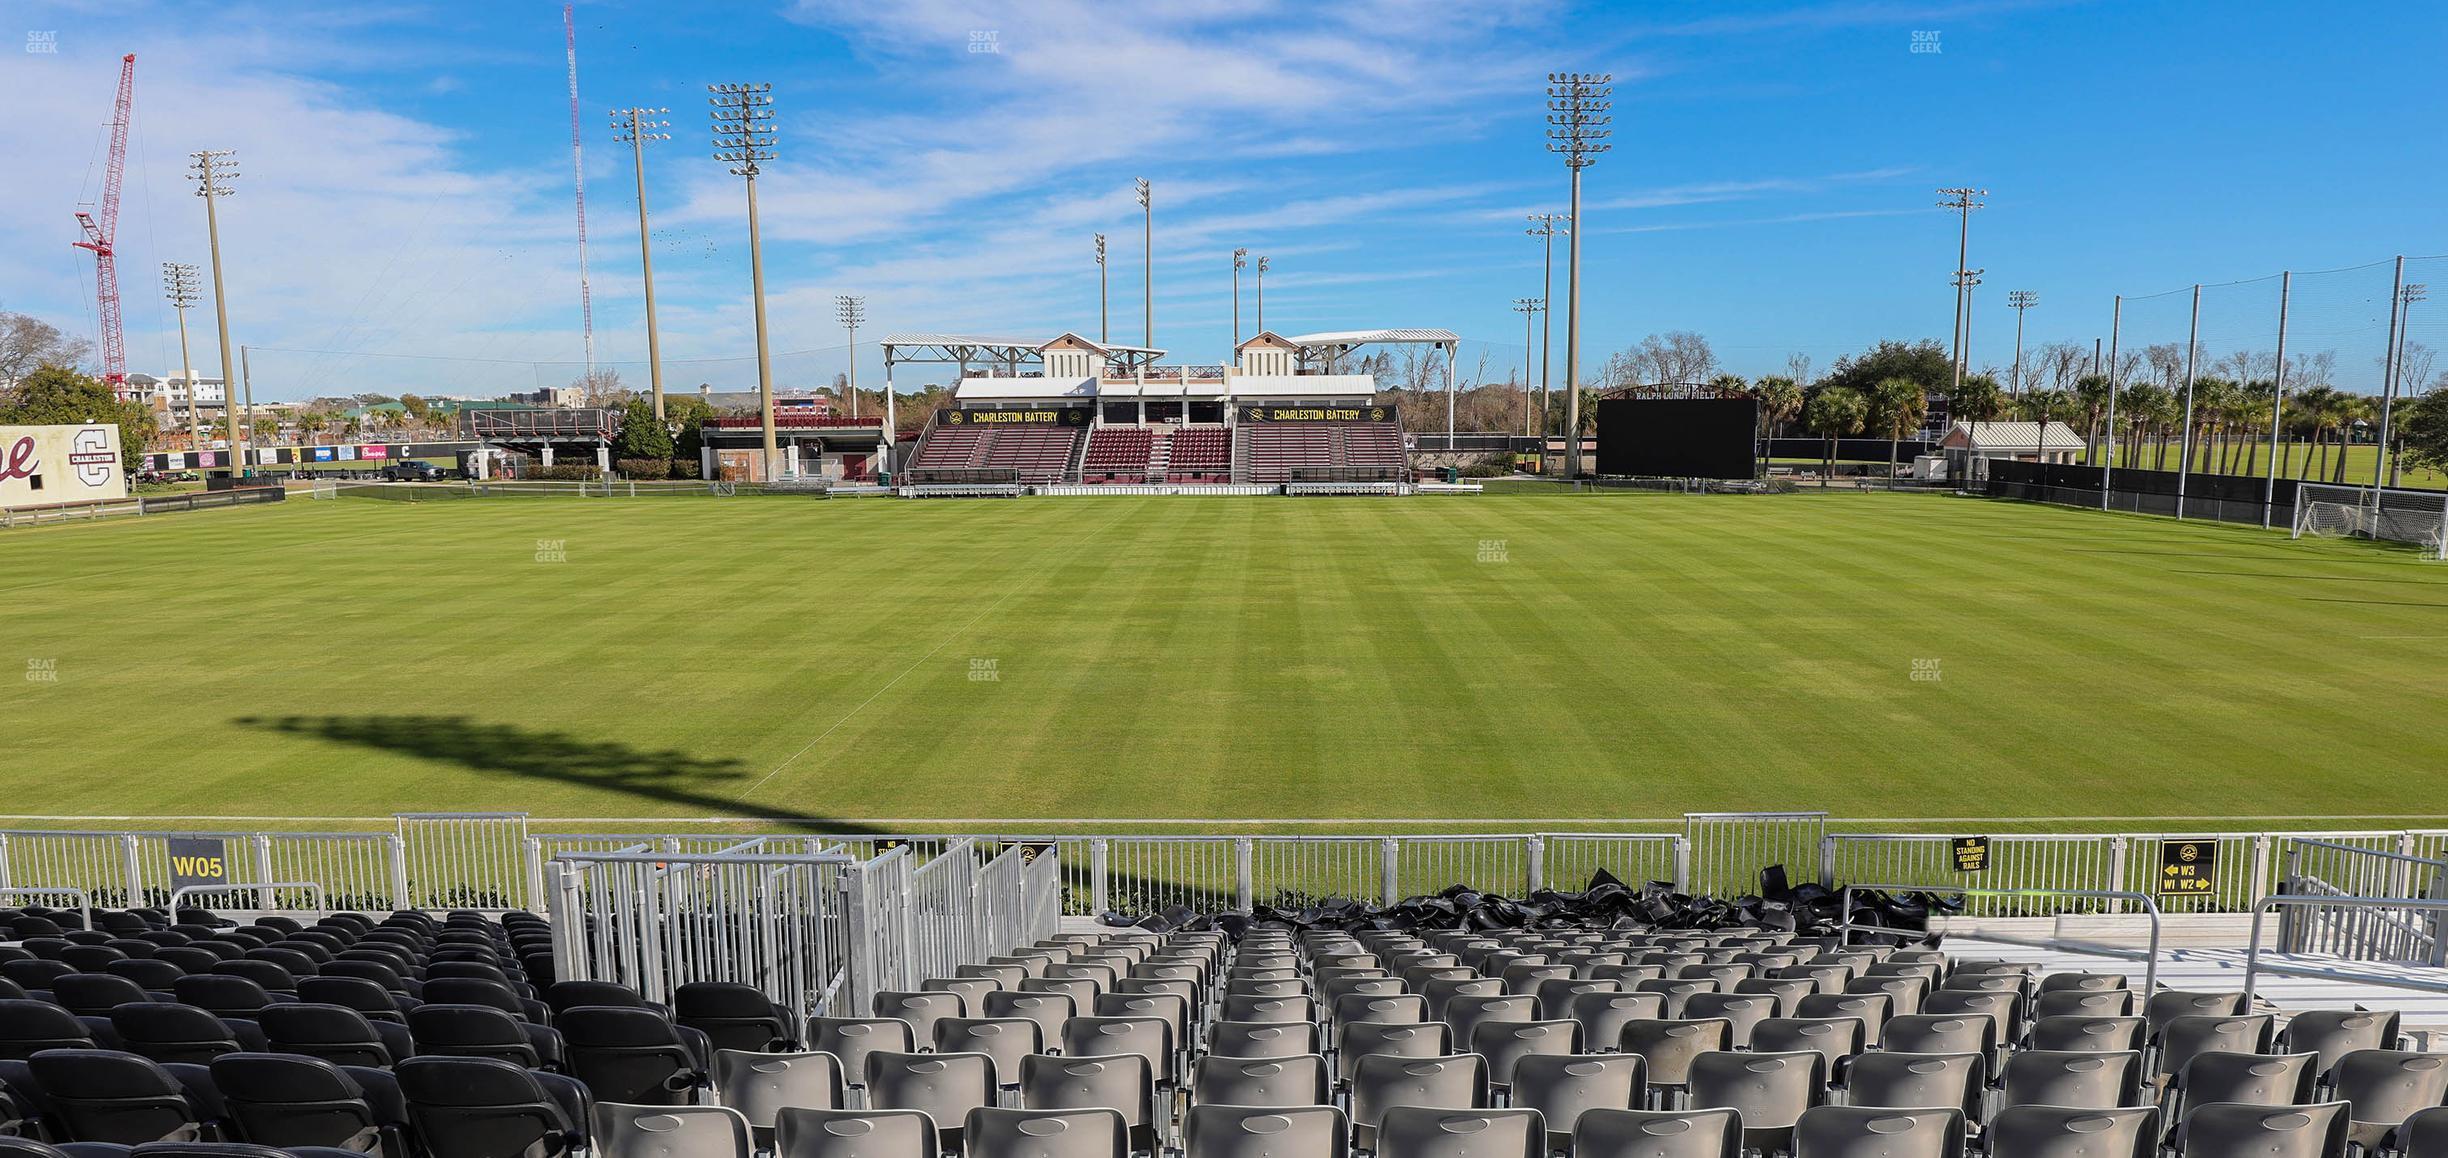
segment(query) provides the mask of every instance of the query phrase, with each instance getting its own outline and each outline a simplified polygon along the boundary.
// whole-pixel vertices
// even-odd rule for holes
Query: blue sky
[[[2014,339],[2006,289],[2037,290],[2029,343],[2106,336],[2112,296],[2448,252],[2439,205],[2447,8],[2413,5],[2057,3],[1362,4],[959,2],[669,5],[594,1],[576,7],[597,354],[642,385],[644,350],[630,166],[605,125],[611,106],[669,105],[672,137],[647,156],[669,383],[753,381],[741,185],[707,155],[705,83],[771,80],[783,152],[760,183],[774,338],[787,385],[816,384],[842,364],[834,293],[868,295],[868,330],[1095,331],[1094,232],[1111,234],[1114,336],[1138,337],[1140,243],[1132,177],[1156,184],[1156,343],[1195,363],[1228,356],[1232,248],[1271,255],[1266,321],[1285,332],[1387,324],[1453,328],[1500,378],[1523,352],[1512,298],[1539,293],[1539,253],[1521,215],[1562,207],[1566,172],[1541,146],[1541,81],[1549,68],[1616,73],[1616,147],[1586,175],[1584,352],[1591,363],[1653,331],[1698,330],[1738,373],[1777,372],[1797,352],[1818,368],[1881,337],[1946,337],[1956,233],[1933,188],[1986,186],[1970,264],[1986,268],[1973,341],[1976,363],[2005,363]],[[188,150],[237,147],[244,176],[222,219],[232,323],[264,399],[358,389],[486,393],[567,381],[583,358],[560,4],[53,4],[15,1],[0,30],[55,33],[56,53],[1,53],[0,305],[91,331],[91,259],[71,247],[122,52],[138,53],[138,109],[118,247],[132,369],[176,368],[158,263],[204,260],[201,208],[181,178]],[[2378,354],[2389,269],[2298,282],[2301,317],[2336,334],[2342,382]],[[2267,346],[2275,282],[2212,292],[2205,347]],[[2186,294],[2129,306],[2130,345],[2183,339]],[[210,308],[196,312],[198,363],[211,370]]]

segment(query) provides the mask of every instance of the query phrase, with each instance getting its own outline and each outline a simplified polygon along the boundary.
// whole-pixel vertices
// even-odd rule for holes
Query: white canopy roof
[[[1446,344],[1459,342],[1458,334],[1448,330],[1421,328],[1392,328],[1388,329],[1337,331],[1290,336],[1288,340],[1300,346],[1353,346],[1371,344]]]

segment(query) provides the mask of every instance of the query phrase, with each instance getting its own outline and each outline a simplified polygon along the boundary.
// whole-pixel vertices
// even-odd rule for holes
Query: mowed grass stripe
[[[2448,572],[2397,548],[2049,507],[1880,494],[1721,498],[1549,495],[1446,500],[879,502],[575,500],[309,503],[0,535],[0,588],[12,589],[11,649],[60,662],[60,682],[0,690],[0,728],[42,764],[0,783],[23,812],[377,814],[399,809],[522,808],[543,815],[1068,816],[1631,816],[1714,808],[1822,807],[1854,816],[2438,812]],[[560,540],[568,562],[536,562],[537,540]],[[1913,681],[1913,659],[1939,660],[1937,681]],[[995,660],[994,681],[969,679],[974,658]]]

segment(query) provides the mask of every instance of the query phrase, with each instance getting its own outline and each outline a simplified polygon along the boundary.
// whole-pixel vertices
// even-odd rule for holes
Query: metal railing
[[[94,928],[93,912],[94,906],[92,897],[86,890],[72,887],[42,887],[0,886],[0,897],[55,897],[73,901],[81,916],[83,928]]]
[[[231,884],[201,884],[180,886],[171,891],[168,906],[172,912],[178,911],[190,897],[220,894],[252,894],[252,908],[259,911],[281,910],[323,913],[331,911],[323,885],[313,881],[268,881],[257,883]],[[305,904],[288,903],[288,899],[280,896],[282,890],[304,891],[309,901]]]
[[[2278,938],[2282,952],[2317,953],[2358,961],[2448,965],[2448,914],[2395,913],[2377,906],[2291,906],[2281,914]],[[2325,898],[2448,899],[2448,861],[2331,840],[2287,838],[2284,856],[2284,894]]]
[[[563,978],[606,980],[628,985],[649,1001],[668,1002],[676,987],[694,980],[749,983],[800,1015],[828,1012],[853,964],[849,936],[853,923],[844,908],[853,895],[843,887],[842,872],[858,863],[845,855],[677,854],[657,852],[562,852],[547,865],[546,876],[557,975]]]
[[[1986,836],[1986,858],[1968,870],[1954,860],[1949,835],[1831,831],[1818,813],[1693,814],[1674,832],[1423,833],[1347,835],[825,834],[740,832],[742,821],[691,832],[536,832],[521,813],[419,813],[397,815],[380,831],[291,833],[32,829],[0,831],[0,886],[82,888],[102,907],[163,903],[174,886],[200,882],[173,872],[172,841],[210,838],[226,849],[228,886],[287,880],[317,882],[335,909],[538,909],[549,895],[544,867],[563,854],[627,852],[696,857],[728,851],[785,854],[839,853],[865,863],[896,845],[910,845],[913,871],[964,840],[975,840],[981,865],[1010,844],[1052,853],[1058,875],[1029,877],[1062,915],[1146,914],[1177,906],[1200,912],[1267,906],[1292,910],[1331,898],[1386,903],[1455,886],[1520,896],[1541,888],[1580,889],[1601,869],[1634,887],[1656,880],[1684,892],[1732,896],[1759,890],[1761,868],[1781,863],[1791,884],[1889,880],[1917,887],[1990,885],[1967,909],[1980,917],[2125,911],[2119,899],[2068,897],[2062,891],[2151,893],[2162,912],[2242,912],[2273,892],[2417,896],[2448,887],[2448,829],[2275,833],[2009,833]],[[2192,845],[2204,868],[2185,892],[2161,886],[2170,846]],[[2438,951],[2414,929],[2393,945],[2368,921],[2365,933],[2326,943],[2343,951],[2358,936],[2382,953]],[[2042,888],[2067,903],[2033,906],[2014,895]]]
[[[2369,897],[2280,894],[2263,898],[2252,907],[2250,933],[2246,951],[2243,992],[2248,1009],[2255,993],[2261,955],[2262,932],[2266,913],[2275,908],[2393,909],[2429,912],[2438,917],[2448,917],[2448,899],[2396,897]],[[2353,980],[2382,985],[2398,983],[2387,977],[2357,974]],[[2423,988],[2438,989],[2438,983],[2434,982]]]
[[[1969,898],[2053,897],[2137,902],[2150,922],[2143,994],[2155,993],[2164,915],[2153,897],[2148,893],[2130,890],[2039,889],[1995,889],[1958,886],[1887,883],[1846,884],[1841,890],[1842,915],[1839,929],[1840,943],[1849,945],[1856,928],[1853,918],[1855,894],[1860,891],[1941,893]],[[1869,932],[1895,932],[1871,926]]]

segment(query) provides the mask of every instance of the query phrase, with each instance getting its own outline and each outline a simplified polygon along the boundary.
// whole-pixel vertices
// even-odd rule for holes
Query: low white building
[[[2077,464],[2086,447],[2082,436],[2065,423],[2021,421],[1981,422],[1953,421],[1939,447],[1961,477],[1978,480],[1986,477],[1985,462],[2000,459],[2057,464]]]

